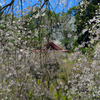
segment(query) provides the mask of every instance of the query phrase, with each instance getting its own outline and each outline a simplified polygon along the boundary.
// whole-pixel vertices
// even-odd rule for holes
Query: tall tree
[[[1,17],[2,13],[0,9],[0,11],[0,19],[1,21]],[[0,8],[1,10],[1,5]]]
[[[90,40],[89,37],[90,35],[88,30],[88,28],[86,32],[81,35],[81,34],[84,28],[85,30],[86,27],[86,23],[88,23],[88,20],[93,18],[95,16],[95,12],[98,8],[98,5],[96,5],[100,2],[97,0],[96,1],[94,0],[90,1],[90,0],[87,1],[87,0],[85,2],[82,0],[81,1],[78,7],[78,11],[75,15],[76,20],[75,23],[77,27],[77,30],[78,38],[77,42],[80,44],[85,41],[89,41]],[[88,27],[91,27],[91,25],[88,25]]]

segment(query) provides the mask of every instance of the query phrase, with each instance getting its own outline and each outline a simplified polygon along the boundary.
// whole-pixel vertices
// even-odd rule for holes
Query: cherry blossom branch
[[[15,0],[12,0],[10,3],[2,7],[0,10],[2,10],[5,9],[3,10],[8,9],[6,8],[13,5],[11,4],[13,4]]]
[[[41,6],[39,10],[41,10],[44,6],[46,3],[47,2],[50,0],[44,0],[44,2],[42,6]],[[38,12],[39,11],[37,10],[31,14],[31,18],[33,15],[34,14]]]

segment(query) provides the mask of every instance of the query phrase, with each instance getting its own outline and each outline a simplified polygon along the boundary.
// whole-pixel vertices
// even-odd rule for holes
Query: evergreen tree
[[[80,44],[85,41],[86,42],[90,40],[89,37],[90,35],[88,29],[86,27],[86,23],[88,23],[88,20],[93,18],[95,15],[95,10],[99,9],[98,8],[98,5],[97,5],[100,1],[98,0],[91,0],[93,1],[88,0],[87,5],[85,2],[83,5],[79,5],[78,8],[78,12],[76,12],[75,16],[76,20],[75,23],[77,27],[77,31],[78,39],[77,40],[78,44]],[[82,30],[86,28],[88,30],[84,33],[82,33]],[[91,27],[91,25],[88,25],[88,27]],[[87,45],[84,46],[87,47]]]

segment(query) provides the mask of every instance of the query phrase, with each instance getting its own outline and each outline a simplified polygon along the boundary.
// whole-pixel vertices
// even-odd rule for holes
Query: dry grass
[[[49,61],[50,62],[52,63],[59,62],[59,64],[61,64],[63,59],[66,57],[67,53],[58,51],[50,51],[42,52],[38,51],[34,53],[33,57],[38,64],[41,60],[42,65],[43,64]]]

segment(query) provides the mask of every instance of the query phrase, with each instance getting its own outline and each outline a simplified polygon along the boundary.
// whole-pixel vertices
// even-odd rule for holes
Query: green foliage
[[[59,13],[55,13],[54,11],[48,10],[46,12],[46,17],[49,19],[51,19],[51,17],[54,18],[55,22],[57,20],[59,20]]]
[[[84,28],[85,26],[85,22],[86,24],[88,20],[93,18],[95,14],[95,10],[98,9],[98,5],[94,5],[92,4],[94,3],[90,2],[87,7],[83,12],[81,12],[80,7],[78,7],[78,12],[76,12],[75,16],[76,20],[75,23],[77,27],[77,31],[79,35],[80,34]],[[79,15],[82,13],[82,15],[82,16]]]
[[[67,11],[67,15],[73,16],[73,15],[77,13],[78,9],[77,10],[77,6],[74,6]]]
[[[83,52],[81,53],[85,53],[86,52],[86,48],[84,47],[82,47],[79,49]]]

